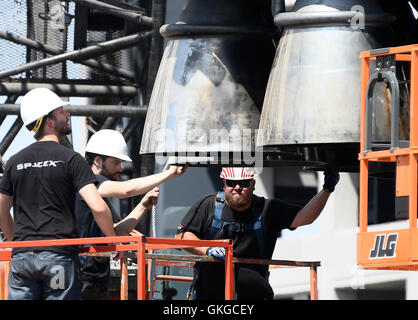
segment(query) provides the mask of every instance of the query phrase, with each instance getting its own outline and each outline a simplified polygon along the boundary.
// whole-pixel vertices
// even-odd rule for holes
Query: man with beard
[[[62,100],[54,93],[47,88],[38,88],[30,91],[23,97],[20,112],[24,125],[35,132],[36,142],[23,149],[8,160],[0,185],[0,227],[9,241],[39,240],[77,238],[74,211],[75,193],[79,194],[90,208],[96,222],[105,236],[115,236],[110,210],[99,194],[95,185],[96,179],[83,157],[71,149],[59,144],[63,137],[71,132],[69,121],[70,114],[62,107],[69,103]],[[40,299],[81,299],[80,267],[78,253],[78,246],[52,246],[42,247],[14,248],[12,252],[9,281],[9,300]],[[13,205],[13,217],[9,213]]]
[[[303,207],[286,203],[278,199],[266,199],[254,195],[256,168],[223,168],[220,175],[224,182],[224,190],[214,195],[207,196],[195,203],[178,226],[175,238],[196,240],[233,239],[233,257],[257,259],[271,259],[277,238],[281,230],[286,228],[293,230],[297,227],[313,223],[320,214],[339,179],[339,174],[330,170],[324,172],[325,177],[323,189],[316,195]],[[255,299],[260,300],[273,300],[273,291],[268,281],[269,274],[267,265],[259,264],[239,264],[234,265],[235,277],[235,291],[239,300]],[[199,262],[195,264],[195,275],[191,290],[191,294],[195,300],[224,299],[225,276],[223,263]],[[223,262],[225,258],[225,249],[221,247],[198,247],[185,249],[191,253],[197,255],[210,255]]]
[[[154,187],[168,180],[182,175],[186,171],[186,167],[171,166],[169,169],[153,175],[122,181],[117,180],[122,170],[121,165],[123,161],[132,161],[128,154],[127,145],[121,133],[115,130],[104,129],[98,131],[92,135],[87,144],[85,151],[85,157],[98,181],[97,187],[100,194],[105,200],[111,209],[117,235],[128,235],[133,230],[145,212],[151,209],[153,204],[155,204],[159,194],[159,189]],[[110,267],[109,258],[103,257],[88,257],[82,260],[82,298],[86,300],[107,300],[109,296]],[[95,222],[88,213],[89,209],[81,198],[77,196],[76,208],[77,227],[81,237],[101,237],[102,233]],[[146,194],[132,212],[121,221],[119,212],[112,203],[112,198],[121,199]]]

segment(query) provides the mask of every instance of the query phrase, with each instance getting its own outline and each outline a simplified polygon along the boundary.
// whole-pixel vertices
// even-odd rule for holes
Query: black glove
[[[338,182],[340,178],[339,173],[330,169],[326,169],[324,172],[324,181],[323,190],[330,193],[334,191],[335,187]]]

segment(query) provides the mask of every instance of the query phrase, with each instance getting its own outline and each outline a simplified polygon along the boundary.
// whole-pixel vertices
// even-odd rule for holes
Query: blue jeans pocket
[[[26,274],[24,257],[18,257],[13,257],[11,260],[9,278],[8,280],[10,285],[19,286],[24,284],[25,283],[22,277],[25,276],[29,277],[31,276]]]

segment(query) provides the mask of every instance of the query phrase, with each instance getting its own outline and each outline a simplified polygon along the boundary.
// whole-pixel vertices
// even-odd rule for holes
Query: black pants
[[[83,282],[82,285],[82,292],[81,294],[82,300],[109,300],[109,294],[108,289],[93,283],[87,282]]]
[[[235,265],[234,281],[235,285],[235,290],[238,300],[272,300],[274,295],[273,291],[267,279],[267,274],[259,271],[250,267]],[[201,263],[198,268],[197,272],[198,274],[195,283],[195,300],[225,300],[225,279],[224,264],[218,263]]]

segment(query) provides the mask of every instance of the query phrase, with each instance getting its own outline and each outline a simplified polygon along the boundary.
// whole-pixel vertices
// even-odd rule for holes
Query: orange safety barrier
[[[360,152],[358,157],[360,162],[359,218],[359,232],[357,236],[357,263],[361,268],[372,269],[418,270],[418,234],[417,223],[418,147],[418,44],[399,47],[379,49],[361,53],[361,79]],[[409,223],[409,227],[405,229],[368,232],[368,189],[369,161],[387,161],[396,163],[396,200],[406,201]],[[370,104],[373,100],[372,91],[374,84],[380,81],[385,81],[391,89],[392,104],[391,139],[390,144],[376,146],[371,140],[372,113]],[[409,141],[399,142],[399,87],[394,70],[396,61],[402,61],[410,64],[410,98]],[[370,60],[376,60],[377,68],[370,73]]]
[[[234,263],[268,264],[273,266],[310,267],[310,291],[312,300],[318,300],[317,279],[317,267],[321,264],[317,262],[305,262],[278,260],[246,259],[233,257],[232,240],[189,240],[166,238],[153,238],[141,236],[124,236],[118,237],[84,238],[10,242],[0,242],[0,300],[7,299],[7,276],[9,271],[8,266],[11,259],[11,249],[23,247],[58,246],[73,245],[92,245],[80,248],[80,255],[105,255],[109,256],[109,252],[117,252],[131,251],[136,252],[137,268],[137,300],[144,300],[149,299],[150,295],[147,291],[147,281],[146,268],[147,260],[155,259],[159,265],[193,267],[193,263],[189,262],[201,261],[218,262],[214,257],[185,255],[183,256],[169,255],[147,254],[146,251],[150,252],[154,250],[214,246],[225,248],[225,300],[234,300]],[[128,273],[126,257],[121,260],[121,277],[120,297],[123,301],[128,299]],[[162,275],[158,275],[148,283],[148,290],[152,292],[154,280],[191,282],[192,278]],[[103,246],[93,246],[93,244],[100,244]]]
[[[241,258],[233,257],[233,263],[252,264],[263,264],[268,265],[272,268],[291,267],[310,267],[310,300],[318,300],[317,273],[317,269],[320,265],[320,261],[314,261],[310,262],[302,261],[277,260],[261,259],[255,259]],[[157,265],[165,266],[188,267],[193,267],[194,263],[189,261],[210,261],[219,263],[214,257],[200,256],[180,255],[166,254],[146,254],[147,258],[155,259]],[[193,277],[189,277],[166,275],[156,275],[154,280],[169,281],[192,282]]]
[[[0,268],[0,300],[7,299],[7,281],[9,270],[9,266],[11,259],[11,249],[15,248],[30,247],[55,246],[79,245],[100,244],[108,244],[113,243],[116,245],[110,246],[102,246],[81,248],[81,251],[89,254],[100,255],[105,252],[114,251],[120,251],[135,250],[135,247],[138,247],[138,243],[143,242],[142,237],[136,237],[126,236],[124,237],[89,238],[62,239],[54,240],[22,241],[10,242],[0,242],[0,264],[3,268]],[[121,263],[121,271],[121,272],[125,272],[125,268],[123,266],[126,262],[125,258]],[[127,294],[125,295],[121,289],[121,299],[127,298]],[[120,245],[124,242],[130,242],[128,243],[136,242],[136,244]],[[121,279],[126,279],[121,273]]]
[[[10,261],[8,261],[10,258],[10,251],[4,251],[0,249],[0,296],[0,300],[4,300],[7,299],[8,293],[8,287],[7,285],[8,281],[8,277],[10,266]],[[4,256],[6,261],[2,261],[2,256]]]
[[[11,250],[3,250],[6,249],[29,247],[80,245],[107,244],[107,246],[96,246],[84,247],[80,249],[81,254],[88,254],[99,255],[108,252],[136,251],[138,271],[137,272],[137,300],[144,300],[147,298],[146,291],[146,250],[159,249],[168,249],[207,246],[225,247],[225,300],[232,300],[234,288],[233,283],[232,240],[189,240],[154,238],[147,238],[143,236],[120,236],[118,237],[80,238],[70,239],[44,240],[30,241],[0,242],[0,262],[9,262],[11,259]],[[127,271],[126,260],[121,260],[121,299],[127,300]],[[7,295],[7,279],[6,269],[2,268],[1,284],[4,289],[1,292],[2,296],[0,298],[5,299]]]
[[[219,247],[225,247],[225,300],[234,300],[234,276],[233,253],[232,240],[190,240],[166,238],[152,238],[146,237],[145,248],[148,250],[171,249],[183,248],[198,247],[210,247],[214,246]],[[145,299],[145,272],[142,272],[141,276],[143,277],[143,287],[138,287],[142,293],[144,293],[143,299]],[[143,265],[145,265],[145,260],[146,258],[144,254],[143,261]],[[138,273],[138,279],[140,276]]]

